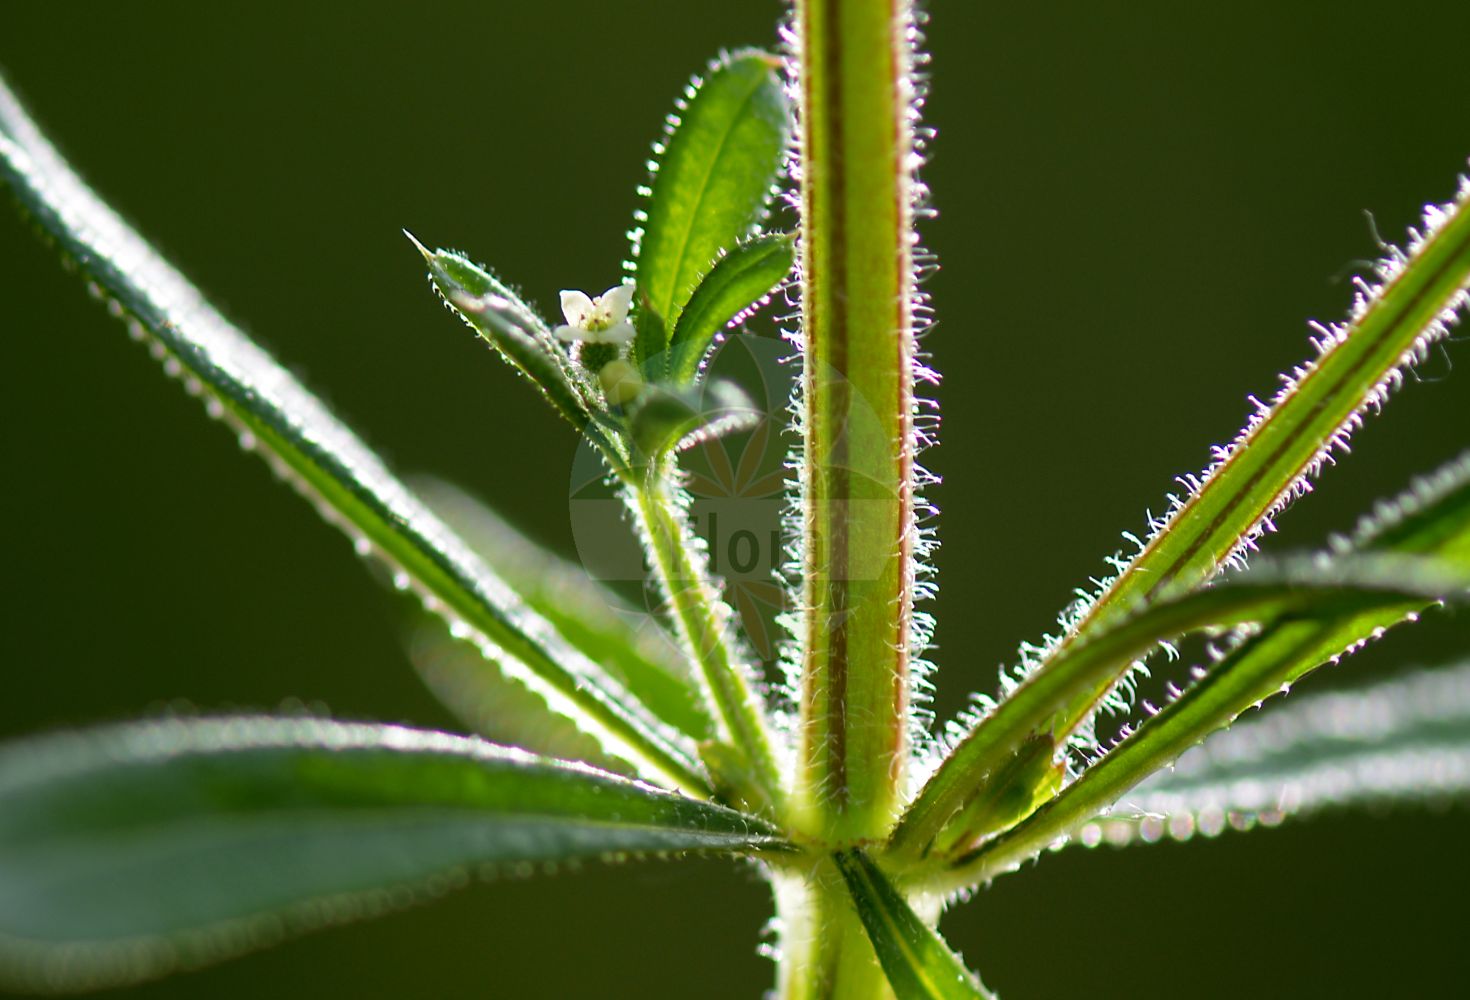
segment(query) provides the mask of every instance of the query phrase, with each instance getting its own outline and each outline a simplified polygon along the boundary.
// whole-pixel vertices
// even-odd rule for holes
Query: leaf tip
[[[426,262],[432,266],[434,262],[434,254],[410,231],[406,228],[402,228],[402,234],[409,240],[422,256]]]

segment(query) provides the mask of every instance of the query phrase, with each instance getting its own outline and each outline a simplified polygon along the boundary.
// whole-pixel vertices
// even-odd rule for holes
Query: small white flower
[[[605,344],[624,344],[632,340],[635,332],[627,317],[635,287],[630,284],[623,284],[609,289],[593,299],[581,291],[564,290],[559,294],[566,324],[555,327],[554,335],[563,340]]]

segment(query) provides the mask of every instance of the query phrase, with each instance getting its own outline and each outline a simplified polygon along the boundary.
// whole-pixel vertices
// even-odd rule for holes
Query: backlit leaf
[[[282,366],[207,303],[199,292],[83,183],[26,119],[18,104],[0,84],[0,176],[46,236],[89,279],[91,289],[191,394],[202,398],[210,414],[234,427],[243,446],[257,451],[331,522],[349,534],[357,551],[388,563],[399,585],[416,590],[428,608],[446,619],[457,632],[494,650],[508,670],[599,741],[605,750],[635,765],[642,776],[697,792],[707,787],[691,745],[650,715],[617,681],[568,643],[479,559],[388,470],[380,458]]]
[[[845,880],[857,911],[896,997],[900,1000],[984,1000],[991,996],[937,933],[917,916],[879,868],[862,851],[838,852],[834,859]]]
[[[714,64],[702,82],[693,83],[679,107],[657,162],[641,232],[635,235],[636,277],[638,289],[669,330],[676,329],[682,312],[698,284],[720,255],[751,235],[765,213],[788,141],[791,114],[783,87],[780,60],[767,53],[744,50]]]
[[[136,980],[240,953],[288,934],[373,914],[445,891],[480,873],[515,872],[536,864],[668,852],[734,853],[781,848],[770,830],[752,817],[585,767],[541,758],[472,739],[389,726],[257,717],[140,723],[25,741],[0,749],[0,972],[24,985],[83,988]]]

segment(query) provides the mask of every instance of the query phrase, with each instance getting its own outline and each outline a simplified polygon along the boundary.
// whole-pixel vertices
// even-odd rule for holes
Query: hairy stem
[[[778,1000],[891,1000],[893,994],[839,873],[829,859],[805,877],[793,873],[778,876],[774,883],[779,933]]]
[[[775,809],[784,797],[779,771],[774,757],[763,711],[751,687],[749,668],[734,655],[727,622],[730,613],[710,583],[702,555],[690,533],[684,513],[665,475],[654,471],[636,488],[634,507],[684,647],[697,666],[725,735],[741,758],[733,774],[725,757],[706,753],[706,762],[716,774],[717,782],[735,791],[752,810]]]
[[[912,366],[914,358],[911,82],[909,40],[913,12],[907,0],[797,0],[797,59],[800,83],[802,336],[804,345],[804,601],[800,769],[792,819],[802,829],[837,843],[883,836],[896,816],[907,756],[913,524]]]

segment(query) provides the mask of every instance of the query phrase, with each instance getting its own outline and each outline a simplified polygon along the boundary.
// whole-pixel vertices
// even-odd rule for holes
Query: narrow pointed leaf
[[[467,738],[388,726],[258,718],[149,722],[27,741],[0,750],[0,963],[10,978],[47,986],[88,987],[143,978],[235,954],[290,932],[371,914],[457,885],[478,872],[542,862],[666,852],[742,852],[780,848],[769,829],[750,817],[581,766],[552,761]]]
[[[1344,550],[1360,549],[1365,551],[1431,555],[1455,566],[1470,567],[1470,451],[1466,451],[1430,476],[1414,483],[1408,491],[1376,509],[1360,523],[1351,542],[1341,545]]]
[[[764,300],[789,275],[794,262],[794,240],[790,235],[777,233],[754,238],[735,247],[719,259],[700,283],[681,315],[670,341],[669,369],[671,378],[677,382],[693,381],[716,336],[738,316]]]
[[[686,447],[696,442],[753,426],[761,416],[744,392],[732,382],[718,380],[698,386],[647,386],[630,417],[629,426],[634,443],[646,457],[657,458],[676,448]]]
[[[606,753],[595,740],[564,716],[552,711],[541,697],[505,673],[491,650],[484,651],[451,635],[437,619],[427,613],[410,611],[410,620],[403,628],[402,640],[408,660],[428,690],[449,710],[465,729],[496,743],[559,759],[582,762],[614,773],[632,775],[631,766]]]
[[[1359,285],[1363,297],[1349,326],[1323,332],[1320,357],[1302,366],[1272,406],[1251,423],[1191,497],[1110,588],[1088,617],[1095,622],[1121,612],[1137,600],[1192,587],[1207,579],[1258,532],[1260,524],[1357,425],[1365,408],[1381,402],[1398,379],[1396,372],[1420,354],[1429,341],[1443,336],[1465,302],[1470,279],[1470,182],[1466,182],[1455,202],[1426,209],[1427,234],[1416,240],[1409,255],[1395,255],[1380,266],[1382,285]]]
[[[991,791],[990,781],[1015,773],[1012,764],[1039,737],[1059,748],[1071,733],[1054,724],[1059,707],[1074,702],[1077,692],[1097,690],[1097,682],[1157,644],[1197,630],[1264,622],[1301,622],[1311,630],[1343,619],[1356,620],[1365,615],[1402,616],[1404,606],[1416,608],[1445,597],[1470,597],[1470,569],[1435,559],[1393,554],[1362,555],[1330,562],[1320,559],[1259,569],[1190,595],[1154,604],[1060,653],[1049,669],[1034,675],[977,725],[927,784],[905,814],[893,838],[896,849],[926,854],[942,831],[977,798]],[[951,830],[944,840],[966,846],[992,829]]]
[[[1423,604],[1407,603],[1324,623],[1295,621],[1278,624],[1243,644],[1210,670],[1206,677],[1088,769],[1071,785],[1020,825],[961,859],[938,882],[949,887],[985,881],[1014,868],[1054,844],[1065,840],[1106,811],[1150,775],[1165,768],[1209,734],[1224,729],[1248,709],[1285,690],[1310,671],[1343,655],[1367,636],[1410,618]],[[1411,772],[1402,769],[1388,781],[1397,782]],[[1448,758],[1451,768],[1463,767],[1463,760]],[[1429,772],[1445,765],[1442,761],[1428,764]]]
[[[1172,510],[1165,518],[1152,520],[1149,542],[1100,592],[1063,614],[1064,637],[1049,642],[1040,663],[1028,651],[1026,670],[1044,669],[1067,645],[1150,600],[1194,589],[1255,546],[1255,540],[1290,498],[1301,493],[1332,452],[1343,447],[1367,413],[1380,407],[1401,380],[1403,370],[1444,335],[1465,308],[1470,280],[1470,179],[1462,179],[1457,197],[1450,203],[1425,207],[1423,233],[1412,233],[1408,252],[1390,248],[1372,280],[1360,280],[1350,323],[1315,326],[1318,355],[1282,377],[1285,384],[1269,405],[1262,404],[1233,444],[1216,450],[1216,462],[1200,477],[1182,477],[1188,499],[1171,498]],[[1115,677],[1099,679],[1099,691],[1080,692],[1077,701],[1061,710],[1058,725],[1068,726],[1127,674],[1132,664],[1121,664]]]
[[[445,250],[429,251],[414,240],[428,265],[431,282],[448,307],[539,389],[546,400],[579,431],[588,428],[593,388],[575,371],[565,350],[557,344],[545,322],[511,290],[483,268],[461,254]]]
[[[838,852],[834,859],[848,887],[852,900],[897,1000],[985,1000],[992,996],[932,927],[923,922],[877,866],[862,851]]]
[[[635,234],[636,276],[638,288],[669,330],[676,329],[682,312],[697,284],[721,254],[750,235],[765,213],[788,141],[790,113],[782,82],[780,60],[764,52],[746,51],[728,57],[713,65],[704,80],[692,85],[674,118],[656,167],[641,234]]]
[[[1119,824],[1182,836],[1264,818],[1269,822],[1343,806],[1433,801],[1470,796],[1470,664],[1383,682],[1369,688],[1311,696],[1287,703],[1260,717],[1214,734],[1202,745],[1185,752],[1174,769],[1158,772],[1125,797],[1120,814],[1108,819],[1110,842],[1119,839]]]
[[[356,550],[385,560],[402,586],[414,588],[431,608],[469,637],[494,649],[521,682],[535,688],[556,710],[576,720],[610,752],[636,765],[644,776],[696,792],[706,786],[690,746],[648,714],[620,684],[569,645],[389,472],[381,460],[285,369],[208,304],[198,291],[88,188],[40,136],[0,84],[0,176],[46,236],[88,277],[91,289],[189,392],[204,399],[209,413],[235,428],[243,445],[261,451],[274,468],[354,540]],[[24,146],[10,136],[26,136]]]
[[[593,581],[582,566],[569,563],[529,541],[488,507],[448,483],[431,480],[415,483],[421,495],[532,608],[552,623],[564,638],[625,686],[652,714],[690,738],[701,742],[713,736],[712,719],[695,679],[673,640],[648,614],[634,615],[615,594]],[[431,633],[417,632],[415,663],[441,698],[452,691],[447,703],[467,721],[482,717],[488,702],[513,698],[495,665],[472,648],[455,641],[439,629]],[[480,730],[484,735],[502,742],[500,733]]]
[[[940,881],[951,886],[987,879],[1014,866],[1075,831],[1144,780],[1214,732],[1229,726],[1240,714],[1288,688],[1307,673],[1423,611],[1426,601],[1407,598],[1324,614],[1279,617],[1265,622],[1258,632],[1240,640],[1206,676],[1082,774],[1080,778],[1017,827],[980,848]],[[1442,570],[1470,575],[1470,454],[1466,454],[1388,505],[1362,526],[1351,549],[1367,557],[1429,558]]]

